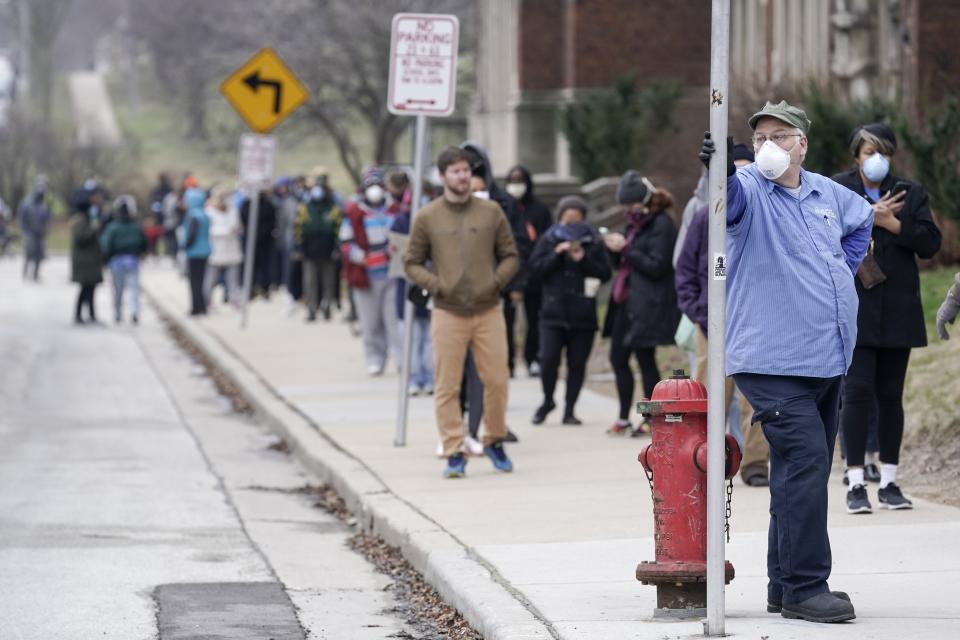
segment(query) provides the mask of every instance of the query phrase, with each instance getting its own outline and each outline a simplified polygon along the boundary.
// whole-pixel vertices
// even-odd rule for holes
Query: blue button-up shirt
[[[727,179],[727,245],[726,374],[749,373],[827,378],[845,374],[850,365],[856,340],[858,301],[853,277],[867,250],[872,228],[872,208],[862,197],[827,178],[801,169],[799,196],[764,178],[752,164]]]

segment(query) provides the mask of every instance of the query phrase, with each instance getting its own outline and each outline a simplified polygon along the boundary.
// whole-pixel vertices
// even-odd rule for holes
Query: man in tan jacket
[[[407,276],[423,294],[432,296],[434,301],[431,328],[434,351],[436,384],[435,407],[437,422],[447,462],[444,477],[464,477],[466,461],[461,451],[465,431],[459,404],[460,388],[467,349],[472,348],[479,376],[484,386],[486,430],[483,440],[484,451],[499,471],[512,472],[512,464],[503,449],[508,379],[506,329],[500,301],[500,291],[519,269],[519,257],[508,220],[498,204],[473,197],[470,191],[471,168],[468,153],[453,146],[440,153],[437,162],[444,188],[443,196],[424,207],[415,217],[405,262]]]

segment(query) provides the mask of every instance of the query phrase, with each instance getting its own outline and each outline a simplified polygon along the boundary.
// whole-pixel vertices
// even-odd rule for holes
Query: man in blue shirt
[[[785,103],[767,104],[749,119],[757,162],[737,171],[728,152],[727,235],[726,369],[755,410],[754,421],[760,421],[771,448],[771,517],[768,541],[768,611],[816,622],[842,622],[856,617],[846,593],[830,591],[827,585],[832,563],[827,527],[827,485],[838,426],[841,380],[849,367],[856,342],[858,300],[853,277],[868,247],[872,225],[872,209],[861,197],[826,177],[803,170],[810,122],[804,111]],[[707,165],[715,147],[707,132],[700,157]]]

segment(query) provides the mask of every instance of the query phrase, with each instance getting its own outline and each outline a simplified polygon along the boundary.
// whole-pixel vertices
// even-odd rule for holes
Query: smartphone
[[[896,195],[902,192],[907,192],[910,188],[910,183],[903,181],[898,181],[894,186],[890,192],[892,195]]]

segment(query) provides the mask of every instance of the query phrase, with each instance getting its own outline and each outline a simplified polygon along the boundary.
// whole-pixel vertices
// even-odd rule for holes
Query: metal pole
[[[408,389],[410,377],[410,367],[412,348],[414,305],[407,299],[404,303],[404,316],[405,320],[404,329],[403,360],[401,368],[398,409],[394,446],[401,447],[406,445],[406,433],[408,413]],[[428,121],[425,115],[419,114],[416,120],[415,145],[415,163],[413,193],[411,205],[411,233],[414,218],[419,210],[422,197],[422,189],[426,149],[425,142],[427,131]]]
[[[251,294],[253,270],[255,255],[255,241],[256,237],[259,211],[260,185],[257,185],[251,197],[247,228],[246,248],[244,260],[242,308],[241,317],[241,328],[246,328],[247,324],[249,303]]]
[[[706,636],[723,636],[725,632],[725,510],[724,474],[725,464],[725,386],[726,188],[728,109],[729,32],[730,13],[729,0],[712,0],[710,131],[717,147],[709,166],[709,242],[710,272],[708,276],[708,399],[707,527],[707,618],[704,631]]]

